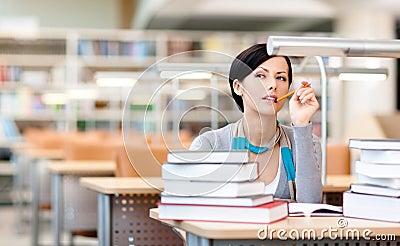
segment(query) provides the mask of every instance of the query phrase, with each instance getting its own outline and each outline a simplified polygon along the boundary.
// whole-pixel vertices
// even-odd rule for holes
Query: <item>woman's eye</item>
[[[278,79],[276,80],[286,81],[287,80],[286,77],[282,77],[280,76],[276,78]]]
[[[266,77],[262,74],[256,74],[256,77],[259,78],[264,78]]]

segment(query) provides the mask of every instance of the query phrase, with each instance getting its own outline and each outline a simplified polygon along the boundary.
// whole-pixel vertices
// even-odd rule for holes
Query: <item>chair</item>
[[[327,158],[326,175],[350,175],[350,151],[347,144],[327,144]],[[329,204],[341,206],[343,202],[342,196],[342,192],[335,192],[333,193],[328,193],[324,194],[324,202]]]
[[[148,214],[150,208],[154,208],[160,200],[160,194],[120,194],[117,196],[110,196],[110,204],[113,215],[110,222],[113,228],[112,235],[112,245],[124,242],[134,239],[136,245],[183,245],[184,243],[179,234],[177,234],[168,226],[151,219]],[[116,170],[115,175],[118,177],[161,177],[161,165],[166,162],[167,158],[168,150],[164,145],[147,145],[147,143],[140,144],[137,142],[126,147],[122,145],[116,147]],[[122,211],[130,211],[128,214]]]
[[[327,147],[327,167],[326,171],[327,175],[349,175],[350,173],[350,152],[348,147],[347,144],[328,144]]]
[[[125,147],[124,145],[120,145],[116,147],[116,152],[115,159],[116,167],[115,176],[118,177],[139,177],[138,173],[136,171],[131,164],[131,163],[127,154],[126,153]]]

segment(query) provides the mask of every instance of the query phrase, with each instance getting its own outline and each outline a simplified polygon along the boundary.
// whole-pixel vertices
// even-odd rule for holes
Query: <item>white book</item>
[[[166,204],[188,204],[207,205],[230,206],[257,206],[263,204],[268,203],[273,201],[273,194],[266,194],[254,196],[244,197],[236,197],[232,198],[228,197],[213,197],[195,196],[191,197],[179,196],[172,196],[168,195],[163,192],[161,195],[161,203]]]
[[[198,164],[178,164],[166,163],[162,165],[162,178],[165,180],[175,180],[198,181],[211,181],[228,182],[226,181],[235,182],[239,182],[256,180],[258,177],[258,163],[254,162],[238,164],[227,163],[219,164],[210,164],[206,163]]]
[[[218,197],[238,197],[259,195],[264,194],[264,182],[260,181],[248,182],[210,182],[192,181],[164,180],[164,192],[169,195],[186,196],[195,196]]]
[[[375,178],[400,178],[400,165],[386,164],[380,164],[357,161],[355,163],[355,173],[360,174]]]
[[[400,189],[396,189],[388,187],[374,185],[368,184],[351,184],[351,189],[350,189],[352,192],[365,194],[378,195],[396,197],[400,197]]]
[[[357,182],[360,183],[364,183],[374,185],[390,187],[391,188],[400,189],[400,178],[378,178],[370,177],[365,175],[359,174],[357,174]]]
[[[362,149],[386,150],[400,150],[400,139],[350,139],[349,142],[349,148]]]
[[[268,223],[286,218],[288,214],[288,209],[287,202],[281,201],[272,202],[252,207],[230,206],[216,206],[198,205],[176,204],[161,204],[158,206],[159,210],[159,219],[185,220],[214,221],[225,222],[255,223]]]
[[[249,155],[248,151],[242,150],[230,150],[224,151],[220,150],[206,151],[201,151],[179,150],[173,150],[168,153],[167,160],[168,163],[245,163],[249,161]]]
[[[343,193],[343,215],[347,217],[387,221],[392,222],[400,222],[400,198],[363,194],[351,192],[348,191]]]
[[[328,204],[310,203],[289,203],[289,216],[341,216],[342,214],[342,207],[340,206],[336,206]]]
[[[372,150],[362,149],[360,155],[360,161],[367,162],[379,163],[388,164],[396,164],[400,165],[400,150]]]

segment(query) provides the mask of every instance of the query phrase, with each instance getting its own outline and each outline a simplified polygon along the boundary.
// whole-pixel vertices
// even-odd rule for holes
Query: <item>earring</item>
[[[242,92],[241,91],[237,91],[236,93],[238,96],[242,96]]]

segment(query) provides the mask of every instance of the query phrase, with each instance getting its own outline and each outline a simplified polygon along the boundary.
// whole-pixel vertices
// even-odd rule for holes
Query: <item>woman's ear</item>
[[[241,85],[238,80],[239,79],[235,79],[233,82],[233,86],[235,94],[239,95],[237,96],[242,96],[243,94],[241,89]]]

